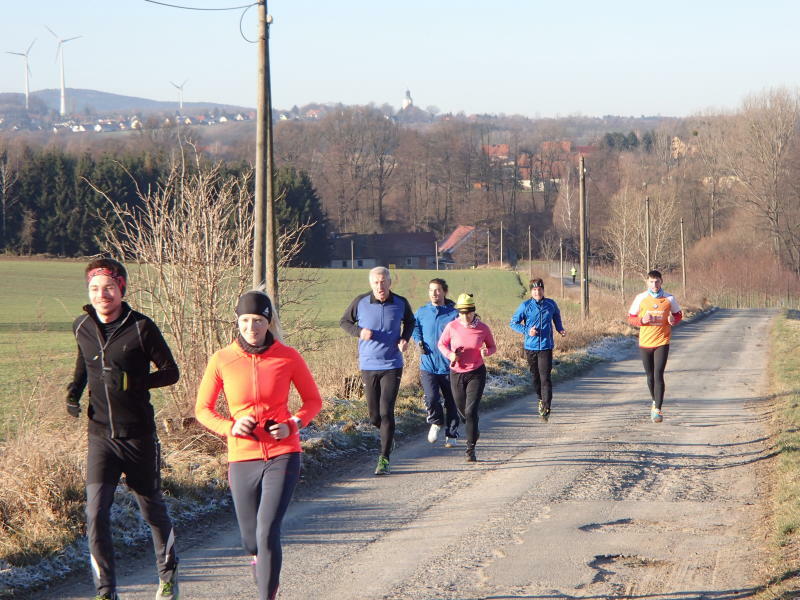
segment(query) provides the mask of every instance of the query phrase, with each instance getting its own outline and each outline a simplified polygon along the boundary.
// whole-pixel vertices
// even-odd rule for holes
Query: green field
[[[62,260],[4,259],[0,261],[0,415],[0,423],[10,411],[35,394],[40,395],[45,385],[59,409],[75,356],[74,341],[70,330],[72,322],[87,301],[83,272],[86,263]],[[490,321],[506,323],[521,300],[524,291],[516,274],[509,271],[480,269],[459,271],[398,270],[393,273],[393,291],[408,298],[413,310],[427,302],[427,282],[438,275],[448,281],[451,298],[462,292],[474,292],[479,315]],[[369,291],[368,270],[291,270],[290,275],[310,276],[318,280],[303,303],[284,312],[281,317],[288,326],[300,313],[313,316],[314,322],[329,336],[346,336],[338,327],[339,319],[355,295]],[[136,307],[136,280],[133,272],[131,304]],[[309,355],[309,360],[313,369],[314,357]]]

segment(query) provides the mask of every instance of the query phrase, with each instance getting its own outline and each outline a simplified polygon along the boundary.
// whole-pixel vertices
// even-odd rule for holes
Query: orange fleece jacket
[[[261,459],[265,460],[282,454],[301,451],[298,424],[293,420],[288,404],[290,382],[294,384],[302,399],[302,406],[294,416],[301,420],[301,426],[307,425],[320,411],[322,404],[320,393],[304,359],[296,350],[276,341],[263,354],[248,354],[235,341],[211,356],[198,391],[195,410],[198,421],[219,435],[227,438],[229,462]],[[235,420],[252,414],[258,423],[253,433],[257,439],[233,436],[231,430]],[[290,426],[290,436],[277,441],[266,432],[263,426],[270,419],[280,423],[285,422]],[[220,391],[224,393],[231,418],[223,416],[215,409]]]

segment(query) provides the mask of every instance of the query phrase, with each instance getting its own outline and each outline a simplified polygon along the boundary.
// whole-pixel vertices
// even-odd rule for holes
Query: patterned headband
[[[115,273],[112,270],[105,267],[100,267],[90,270],[87,274],[87,284],[91,282],[92,278],[96,276],[107,276],[111,278],[116,282],[123,294],[125,293],[126,285],[126,280],[122,275]]]

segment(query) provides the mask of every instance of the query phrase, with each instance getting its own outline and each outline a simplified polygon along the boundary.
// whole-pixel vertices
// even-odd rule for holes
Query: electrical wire
[[[143,0],[146,2],[163,6],[185,10],[208,11],[222,11],[233,10],[248,9],[260,3],[256,2],[246,5],[228,7],[206,8],[177,5],[158,1],[159,0]]]

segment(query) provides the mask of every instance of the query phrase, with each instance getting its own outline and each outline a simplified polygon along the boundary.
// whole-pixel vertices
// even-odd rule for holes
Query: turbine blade
[[[78,36],[76,36],[62,40],[62,43],[66,43],[68,42],[79,38],[83,36],[80,35]]]
[[[27,55],[28,54],[35,43],[36,41],[36,39],[35,38],[29,46],[25,54]]]
[[[6,51],[6,53],[15,55],[24,56],[25,56],[23,53],[10,51]]]
[[[45,24],[45,28],[57,39],[59,39],[59,36],[51,29],[47,26]]]

